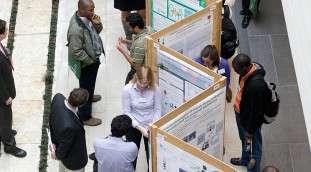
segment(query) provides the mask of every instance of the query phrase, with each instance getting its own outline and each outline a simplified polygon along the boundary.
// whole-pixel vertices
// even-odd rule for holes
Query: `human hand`
[[[52,147],[51,144],[49,144],[49,149],[51,152],[51,157],[53,160],[57,160],[57,158],[55,154],[56,146],[55,144],[52,144]],[[53,150],[52,148],[53,145]]]
[[[247,131],[246,134],[247,139],[248,138],[252,138],[254,134],[249,134]]]
[[[127,44],[128,42],[128,40],[127,39],[123,37],[119,37],[118,40],[119,42],[123,44]]]
[[[141,132],[144,137],[148,138],[148,129],[147,129],[143,127],[139,126],[139,128],[138,128],[140,132]]]
[[[117,45],[117,49],[121,52],[124,51],[124,48],[120,41],[119,41]]]
[[[228,103],[231,103],[232,97],[232,92],[229,86],[226,91],[226,99]]]
[[[98,61],[96,60],[92,60],[94,61],[90,64],[94,64]]]
[[[12,98],[10,96],[9,98],[6,102],[6,105],[8,105],[12,104]]]
[[[94,24],[99,25],[101,22],[100,16],[99,16],[95,14],[94,14],[91,19]]]

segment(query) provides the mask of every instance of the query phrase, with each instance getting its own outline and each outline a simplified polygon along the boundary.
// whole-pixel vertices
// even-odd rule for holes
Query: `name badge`
[[[240,93],[241,90],[240,85],[239,84],[237,88]]]
[[[220,69],[219,71],[218,69],[218,74],[223,75],[225,74],[225,69]]]
[[[146,103],[146,101],[147,103],[146,98],[139,98],[139,103]]]

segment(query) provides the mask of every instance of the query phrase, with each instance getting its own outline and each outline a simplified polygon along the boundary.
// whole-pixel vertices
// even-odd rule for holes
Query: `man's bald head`
[[[240,75],[244,76],[245,75],[250,71],[252,67],[252,63],[250,58],[245,54],[239,54],[233,59],[232,64],[232,66],[235,72]]]
[[[240,68],[249,67],[252,63],[251,64],[251,59],[245,54],[239,54],[233,59],[232,64],[233,64]]]
[[[94,3],[93,2],[92,0],[79,0],[78,3],[78,9],[83,9],[87,8],[90,4],[90,3]]]

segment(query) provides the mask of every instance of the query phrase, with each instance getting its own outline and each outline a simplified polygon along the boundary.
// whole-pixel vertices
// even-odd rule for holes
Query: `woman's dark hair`
[[[5,32],[6,21],[0,19],[0,34],[4,34]]]
[[[111,130],[112,136],[121,137],[125,135],[129,130],[132,126],[132,122],[131,118],[127,115],[120,115],[116,117],[112,120],[111,126]]]
[[[217,49],[216,48],[214,45],[207,45],[201,52],[201,58],[208,58],[214,61],[212,65],[214,67],[218,67],[219,69],[220,64],[220,60]]]
[[[80,88],[75,88],[70,94],[68,100],[69,104],[75,107],[78,107],[85,104],[88,101],[89,95],[88,91],[84,89]]]
[[[144,29],[144,23],[143,19],[141,15],[137,13],[131,13],[130,15],[126,17],[126,22],[129,22],[129,25],[134,29],[137,25],[139,29]]]

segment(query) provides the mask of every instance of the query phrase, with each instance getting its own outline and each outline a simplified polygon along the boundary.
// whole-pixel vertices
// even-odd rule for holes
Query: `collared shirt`
[[[95,156],[98,162],[98,171],[101,172],[114,172],[112,171],[121,172],[133,172],[135,171],[132,163],[136,158],[138,153],[138,149],[135,143],[133,142],[126,142],[120,137],[115,137],[109,136],[105,139],[101,138],[95,138],[93,142],[93,144],[95,152]]]
[[[2,53],[6,56],[6,54],[1,46],[0,45],[0,49]]]
[[[67,98],[66,100],[65,98],[64,103],[67,108],[68,109],[72,111],[77,117],[79,120],[78,114],[77,116],[78,111],[78,108],[74,109],[73,109],[68,105]]]
[[[144,64],[145,62],[145,36],[149,35],[155,32],[154,31],[151,27],[145,27],[145,29],[144,31],[140,33],[135,36],[133,36],[133,42],[130,51],[130,55],[132,58],[134,63],[139,63]]]
[[[103,52],[103,48],[102,43],[100,39],[99,35],[96,30],[95,27],[94,27],[92,22],[88,19],[84,17],[80,17],[80,18],[83,22],[87,28],[89,30],[92,42],[93,48],[97,59],[98,58],[100,57],[102,52]]]
[[[141,93],[137,85],[137,83],[133,83],[131,82],[125,86],[123,90],[122,101],[123,108],[124,114],[128,115],[132,120],[132,125],[135,129],[138,124],[144,128],[148,128],[148,125],[161,117],[161,92],[158,86],[157,85],[155,90],[151,90],[149,87]]]

